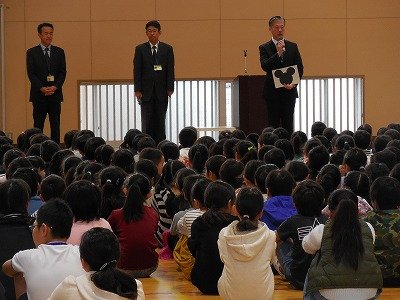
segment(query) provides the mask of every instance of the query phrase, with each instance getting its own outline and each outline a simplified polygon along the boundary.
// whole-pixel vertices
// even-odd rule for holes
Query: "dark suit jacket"
[[[158,62],[162,67],[162,71],[154,71],[154,66],[150,43],[146,42],[137,46],[135,50],[134,61],[134,88],[135,92],[139,91],[142,92],[142,101],[149,101],[152,95],[154,86],[158,100],[163,100],[168,101],[167,91],[174,91],[174,55],[172,46],[162,42],[159,42],[157,56]]]
[[[31,83],[30,96],[30,102],[42,102],[49,100],[63,101],[62,87],[66,76],[66,63],[64,51],[62,48],[51,45],[50,56],[50,74],[55,77],[54,83],[47,83],[47,77],[49,74],[48,68],[43,51],[40,45],[39,45],[27,50],[26,56],[27,60],[27,73]],[[58,88],[52,96],[46,96],[39,90],[43,87],[50,86],[55,85]]]
[[[272,74],[272,70],[273,70],[293,65],[297,65],[299,73],[300,79],[303,74],[303,66],[301,57],[296,43],[291,42],[285,39],[285,51],[283,56],[283,60],[278,56],[277,52],[276,47],[273,41],[271,40],[266,43],[259,46],[260,56],[260,61],[262,69],[266,72],[266,78],[263,93],[264,98],[268,101],[272,101],[277,100],[284,98],[292,98],[294,99],[298,97],[297,89],[295,88],[288,90],[283,87],[276,89],[274,83]]]

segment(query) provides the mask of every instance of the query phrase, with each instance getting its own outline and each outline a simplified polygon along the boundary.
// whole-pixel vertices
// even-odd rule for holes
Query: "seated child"
[[[396,179],[389,177],[380,177],[374,181],[371,187],[370,193],[372,204],[374,211],[368,213],[364,220],[370,223],[374,227],[376,235],[375,247],[374,251],[382,272],[384,286],[400,286],[400,271],[397,264],[400,260],[400,229],[398,225],[400,221],[400,184]]]
[[[327,223],[316,226],[302,241],[303,249],[310,254],[316,254],[310,266],[304,288],[304,299],[375,299],[380,294],[382,286],[382,274],[373,251],[374,247],[375,231],[370,224],[358,218],[357,196],[349,190],[337,190],[331,194],[328,202],[330,213],[330,219]]]
[[[272,230],[276,230],[283,221],[298,213],[294,205],[292,195],[291,197],[292,191],[296,184],[293,178],[289,172],[285,170],[273,170],[268,175],[266,181],[266,187],[268,191],[268,200],[264,204],[263,214],[261,220]]]
[[[273,256],[275,251],[275,233],[269,229],[265,224],[259,221],[263,208],[264,201],[261,192],[256,188],[243,187],[239,192],[233,209],[239,216],[239,221],[234,221],[229,225],[221,230],[219,234],[218,245],[221,260],[224,264],[223,272],[218,282],[218,290],[222,299],[272,299],[274,288],[274,277],[270,265]]]
[[[277,238],[277,257],[283,273],[286,279],[297,289],[303,289],[304,282],[310,265],[312,260],[313,256],[305,253],[302,247],[302,238],[306,235],[317,225],[325,223],[327,218],[320,214],[324,199],[324,191],[319,184],[311,180],[306,180],[299,183],[293,191],[293,200],[298,213],[285,221],[279,226],[276,232]]]
[[[68,245],[66,242],[70,234],[73,221],[73,214],[67,205],[62,200],[55,200],[46,203],[40,208],[37,214],[37,218],[33,226],[33,239],[37,248],[20,251],[3,264],[3,272],[9,276],[17,277],[21,272],[25,278],[28,298],[32,300],[40,300],[47,299],[58,284],[62,282],[69,275],[79,276],[84,274],[80,261],[79,249],[78,246]]]
[[[221,275],[223,268],[223,264],[220,258],[217,243],[218,237],[220,230],[228,225],[237,218],[230,214],[232,205],[235,199],[235,192],[232,186],[222,181],[215,181],[209,184],[205,192],[205,204],[208,209],[203,215],[199,217],[192,223],[191,230],[191,236],[188,241],[188,248],[196,260],[191,273],[191,281],[203,294],[218,294],[217,282]]]
[[[48,299],[53,300],[75,299],[90,300],[113,299],[118,300],[127,299],[136,299],[140,300],[145,298],[141,282],[121,271],[116,268],[117,261],[120,253],[119,244],[115,235],[108,229],[96,227],[89,230],[83,235],[80,246],[80,255],[83,268],[87,273],[78,277],[69,276],[60,283]]]

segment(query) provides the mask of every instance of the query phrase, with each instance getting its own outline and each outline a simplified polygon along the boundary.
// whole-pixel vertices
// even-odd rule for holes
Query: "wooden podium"
[[[265,75],[240,75],[235,78],[232,84],[232,126],[233,126],[242,130],[247,134],[254,132],[261,135],[262,130],[266,127],[267,115],[266,103],[262,95],[265,78]]]

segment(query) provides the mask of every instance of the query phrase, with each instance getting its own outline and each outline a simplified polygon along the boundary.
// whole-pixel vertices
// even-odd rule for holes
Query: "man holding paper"
[[[267,126],[271,126],[275,128],[279,127],[283,127],[291,133],[293,132],[293,119],[295,103],[298,97],[297,86],[295,82],[282,84],[284,85],[280,87],[275,87],[273,74],[276,70],[291,66],[297,66],[298,78],[301,78],[303,74],[303,66],[301,56],[297,44],[284,39],[285,25],[285,19],[280,16],[274,16],[269,21],[269,30],[272,35],[272,39],[266,43],[259,46],[261,67],[266,73],[266,78],[263,91],[263,95],[266,101],[267,107]]]

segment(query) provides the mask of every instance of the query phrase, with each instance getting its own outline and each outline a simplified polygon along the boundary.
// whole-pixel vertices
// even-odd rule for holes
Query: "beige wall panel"
[[[352,0],[347,2],[347,18],[371,18],[394,17],[400,17],[400,1],[396,0],[386,0],[382,1],[368,0]]]
[[[222,21],[221,28],[221,77],[235,78],[238,75],[243,75],[245,67],[244,60],[244,50],[247,50],[247,74],[253,75],[260,74],[264,74],[260,66],[258,46],[271,38],[265,24],[265,20],[228,20],[226,21]]]
[[[92,22],[92,79],[133,79],[133,59],[134,49],[136,45],[147,40],[145,33],[144,25],[143,21],[138,22],[128,21],[109,21],[105,22]]]
[[[213,78],[221,76],[220,65],[220,47],[221,43],[220,30],[220,21],[191,21],[189,31],[187,21],[163,21],[163,35],[162,40],[170,44],[174,47],[175,63],[175,75],[177,79],[194,78]],[[189,35],[196,38],[186,39]]]
[[[25,0],[25,15],[26,21],[44,22],[47,21],[86,21],[90,20],[90,0],[57,0],[45,1],[29,0]]]
[[[390,75],[397,74],[400,64],[398,57],[400,46],[400,40],[393,38],[393,33],[400,31],[400,19],[385,19],[375,20],[361,19],[359,20],[349,20],[348,27],[348,72],[351,74],[365,74],[365,120],[373,126],[375,132],[380,127],[386,125],[391,122],[399,122],[400,108],[397,100],[398,88],[400,85],[400,77]],[[375,42],[373,37],[379,37],[379,43]]]
[[[25,64],[26,58],[25,39],[23,38],[24,34],[24,28],[25,24],[20,22],[5,22],[5,93],[6,115],[6,131],[11,131],[13,134],[14,142],[17,135],[27,128],[30,124],[30,122],[27,123],[26,112],[28,104],[28,96],[25,91],[26,69]],[[19,35],[22,38],[14,38]]]
[[[297,43],[301,52],[304,68],[304,76],[346,75],[346,20],[336,19],[300,19],[298,20],[291,20],[287,22],[286,31],[286,38]]]
[[[160,20],[199,20],[220,19],[220,5],[219,1],[213,0],[171,0],[167,1],[163,0],[157,0],[156,3],[156,18]],[[181,24],[188,30],[187,24]]]
[[[91,2],[91,19],[97,21],[114,20],[118,21],[127,20],[144,20],[153,19],[155,15],[155,0],[96,0]]]
[[[284,0],[284,15],[286,19],[313,18],[345,18],[346,16],[346,0],[335,0],[325,1],[305,0],[301,1],[295,0]]]
[[[24,1],[19,0],[3,0],[0,2],[4,4],[4,18],[6,22],[9,21],[24,21]]]
[[[282,1],[276,0],[254,0],[250,1],[236,0],[221,0],[221,20],[230,19],[249,19],[251,20],[258,19],[267,21],[271,16],[278,15],[282,15],[284,6]]]

